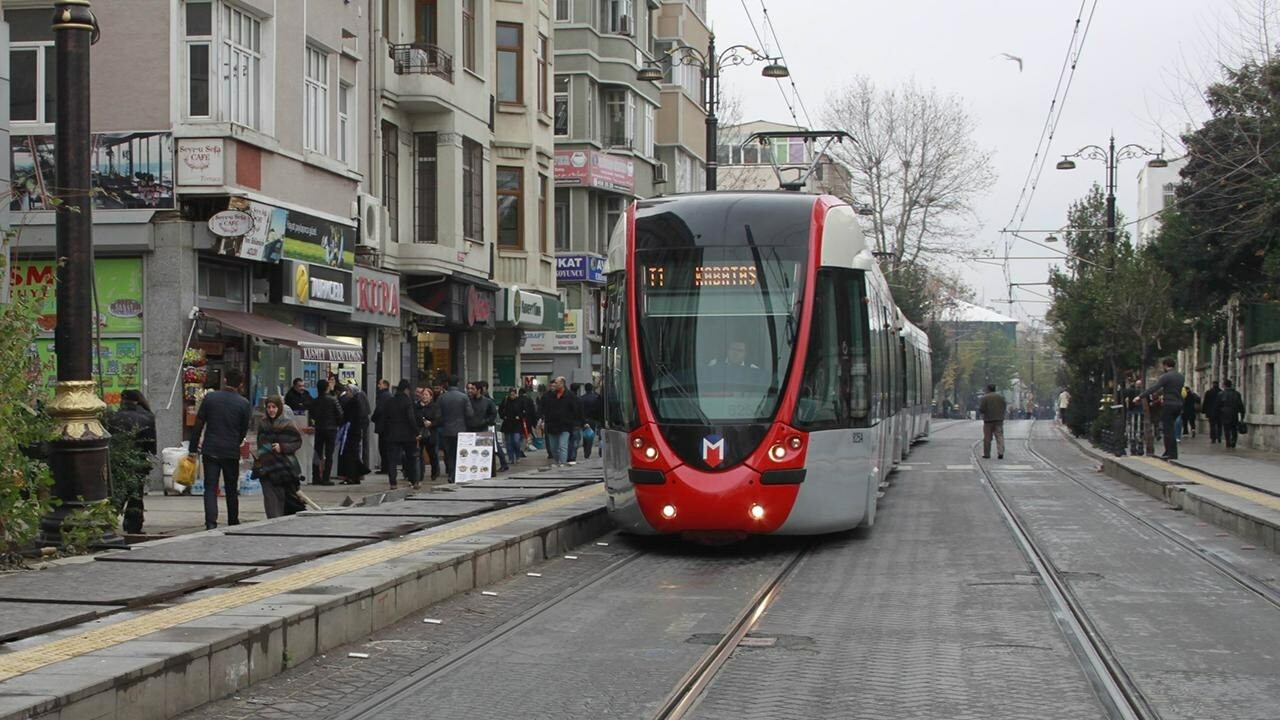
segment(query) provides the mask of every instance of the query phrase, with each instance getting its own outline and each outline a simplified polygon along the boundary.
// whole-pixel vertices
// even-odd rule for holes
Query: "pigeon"
[[[1001,53],[999,55],[1006,59],[1017,63],[1021,73],[1023,69],[1023,58],[1007,53]]]

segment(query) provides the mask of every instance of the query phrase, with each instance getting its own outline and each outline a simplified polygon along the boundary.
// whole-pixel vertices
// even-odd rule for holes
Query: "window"
[[[319,153],[327,152],[328,72],[328,55],[323,51],[308,45],[305,52],[304,97],[304,148]]]
[[[701,70],[695,65],[681,64],[665,54],[682,44],[678,41],[672,40],[663,40],[654,42],[655,54],[665,57],[662,61],[662,68],[664,75],[663,83],[680,87],[684,92],[701,105],[702,99],[702,79]]]
[[[483,198],[484,194],[483,175],[483,145],[469,138],[463,138],[463,234],[466,239],[477,242],[483,242]]]
[[[554,250],[558,252],[566,252],[571,250],[570,231],[570,202],[566,200],[556,200],[554,211],[554,233],[555,243]]]
[[[415,134],[415,224],[414,241],[421,243],[438,243],[438,167],[437,156],[438,136],[433,132]]]
[[[221,6],[220,47],[221,55],[214,64],[214,68],[221,68],[220,110],[222,119],[233,123],[259,129],[261,121],[261,24],[259,20],[240,10],[229,6]]]
[[[523,248],[522,228],[523,196],[522,168],[499,166],[495,172],[497,184],[497,242],[499,246],[513,248]]]
[[[16,122],[54,123],[55,119],[55,55],[53,42],[15,43],[10,47],[10,71],[11,75],[10,120]]]
[[[210,263],[200,262],[198,266],[198,297],[203,298],[216,298],[237,303],[243,303],[245,296],[245,277],[243,268]]]
[[[207,117],[211,116],[210,83],[210,67],[212,38],[212,5],[208,2],[188,2],[185,9],[185,56],[187,65],[186,104],[186,117]]]
[[[1174,203],[1176,198],[1176,187],[1174,183],[1167,183],[1163,185],[1162,192],[1162,209],[1171,207]]]
[[[550,235],[548,228],[549,176],[540,174],[539,179],[538,213],[539,223],[539,244],[543,253],[550,254],[554,253],[550,243]]]
[[[382,137],[382,202],[388,214],[389,230],[389,241],[398,243],[398,188],[399,178],[398,145],[398,127],[391,123],[383,121],[381,125]]]
[[[352,159],[351,148],[354,142],[354,132],[351,122],[350,109],[351,105],[352,85],[341,83],[339,88],[338,99],[337,124],[337,159],[342,162],[347,163]]]
[[[554,0],[555,8],[555,20],[558,22],[572,22],[573,6],[572,0]]]
[[[633,0],[600,0],[600,14],[602,23],[601,32],[630,35],[635,35],[635,20]]]
[[[634,101],[625,89],[606,90],[604,94],[605,118],[605,145],[630,147],[632,138],[631,131],[630,113],[629,109]]]
[[[655,151],[656,130],[655,119],[655,110],[654,106],[646,103],[644,109],[643,144],[643,153],[645,157],[652,158],[656,156]]]
[[[496,36],[497,58],[497,98],[500,103],[523,103],[522,62],[522,25],[498,22]]]
[[[476,5],[475,0],[462,0],[463,49],[463,65],[465,69],[474,72],[476,71]]]
[[[438,24],[437,19],[437,0],[415,0],[415,34],[414,39],[415,43],[437,45]]]
[[[539,34],[538,39],[538,55],[537,100],[538,110],[542,113],[547,113],[549,109],[549,93],[550,75],[549,52],[549,42],[547,36]]]
[[[555,93],[554,98],[554,135],[559,136],[569,136],[569,121],[570,77],[566,75],[559,75],[555,77],[554,84]]]
[[[627,337],[626,310],[627,297],[625,272],[615,271],[609,275],[605,293],[603,332],[601,351],[604,383],[603,397],[606,422],[612,430],[631,430],[639,425],[632,389],[632,374],[628,352],[629,342]]]
[[[595,101],[597,90],[597,83],[592,80],[588,80],[588,88],[586,98],[585,117],[586,115],[586,128],[585,139],[589,141],[593,141],[597,139],[597,126],[596,105]]]

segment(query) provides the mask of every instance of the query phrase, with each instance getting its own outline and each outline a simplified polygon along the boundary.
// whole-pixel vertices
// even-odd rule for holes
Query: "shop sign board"
[[[225,246],[223,253],[247,259],[269,262],[278,262],[282,259],[292,260],[350,271],[354,266],[354,250],[357,232],[355,227],[327,220],[305,213],[234,197],[230,204],[231,209],[246,211],[253,218],[253,229],[237,242]]]
[[[503,290],[503,302],[500,308],[501,312],[498,317],[498,321],[517,326],[536,327],[542,326],[544,322],[546,302],[540,294],[518,290],[518,286]]]
[[[97,210],[132,209],[170,209],[174,207],[174,139],[170,132],[112,132],[92,134],[90,153],[93,207]],[[54,135],[15,136],[11,138],[12,188],[10,207],[14,211],[47,210],[46,199],[59,193],[48,188],[56,186],[56,176]]]
[[[354,299],[351,319],[356,322],[391,327],[398,327],[400,322],[400,275],[357,265],[353,272],[354,290]]]
[[[111,407],[119,405],[122,392],[127,389],[138,389],[141,383],[142,345],[140,337],[104,338],[99,342],[91,343],[91,349],[97,347],[92,364],[93,379],[101,384],[104,402]],[[37,338],[28,351],[28,358],[32,365],[32,376],[40,378],[40,382],[51,398],[55,387],[57,378],[56,353],[53,338]]]
[[[461,484],[477,480],[490,479],[495,448],[495,434],[491,432],[465,432],[458,434],[458,445],[455,469],[455,482]]]
[[[352,307],[352,275],[348,272],[328,267],[301,262],[290,262],[283,265],[282,292],[282,301],[287,304],[311,308],[350,312]]]
[[[209,219],[208,224],[210,231],[216,236],[222,238],[241,237],[249,233],[253,228],[253,216],[241,210],[225,210],[215,214]]]
[[[220,138],[205,139],[187,138],[180,138],[176,141],[177,147],[177,184],[181,186],[220,186],[224,184],[224,162],[225,152],[224,139]]]
[[[363,348],[354,346],[349,349],[338,348],[331,346],[316,346],[304,345],[299,348],[302,360],[308,362],[335,363],[360,363],[364,362]]]
[[[627,193],[634,191],[635,183],[635,162],[633,158],[605,153],[593,149],[589,150],[559,150],[555,152],[554,161],[555,182],[557,186],[574,187],[589,187]]]
[[[435,286],[433,292],[421,300],[424,306],[444,315],[448,325],[460,328],[481,327],[494,327],[497,303],[495,291],[466,281],[451,279],[446,283]]]
[[[585,282],[597,284],[604,284],[605,280],[604,272],[605,262],[604,258],[592,255],[578,254],[562,254],[556,256],[556,273],[558,282]]]
[[[94,282],[97,293],[97,328],[104,334],[141,334],[143,330],[143,296],[142,260],[138,258],[103,258],[94,260]],[[56,329],[57,315],[55,285],[57,264],[55,260],[13,261],[10,271],[10,287],[13,298],[34,298],[37,304],[37,322],[42,332],[51,333]]]
[[[542,331],[524,332],[521,347],[521,354],[581,354],[584,342],[583,338],[582,309],[565,310],[564,317],[564,332]]]

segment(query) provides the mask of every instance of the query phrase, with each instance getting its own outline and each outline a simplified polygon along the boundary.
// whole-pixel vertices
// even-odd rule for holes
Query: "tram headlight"
[[[677,511],[674,505],[667,504],[662,507],[661,513],[664,518],[669,520],[675,518]]]
[[[651,461],[657,458],[658,452],[654,446],[648,446],[644,448],[643,454],[646,459]]]
[[[758,521],[763,519],[765,515],[765,509],[760,504],[752,504],[749,510],[749,514],[752,519]]]
[[[799,451],[801,448],[803,443],[802,439],[798,436],[792,436],[788,443],[792,450]]]
[[[634,437],[632,443],[634,448],[639,449],[643,447],[644,443],[643,438],[639,437]]]
[[[769,453],[771,458],[775,461],[780,462],[785,459],[787,452],[786,448],[782,444],[774,444],[770,449]]]

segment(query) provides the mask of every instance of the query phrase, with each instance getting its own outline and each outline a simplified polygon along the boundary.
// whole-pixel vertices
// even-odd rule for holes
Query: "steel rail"
[[[1159,720],[1159,716],[1128,675],[1090,620],[1086,612],[1046,553],[1036,542],[1000,491],[987,467],[980,462],[977,453],[978,441],[970,449],[972,463],[980,472],[984,486],[1032,569],[1041,580],[1042,591],[1052,610],[1055,619],[1093,686],[1109,717],[1124,720]]]

